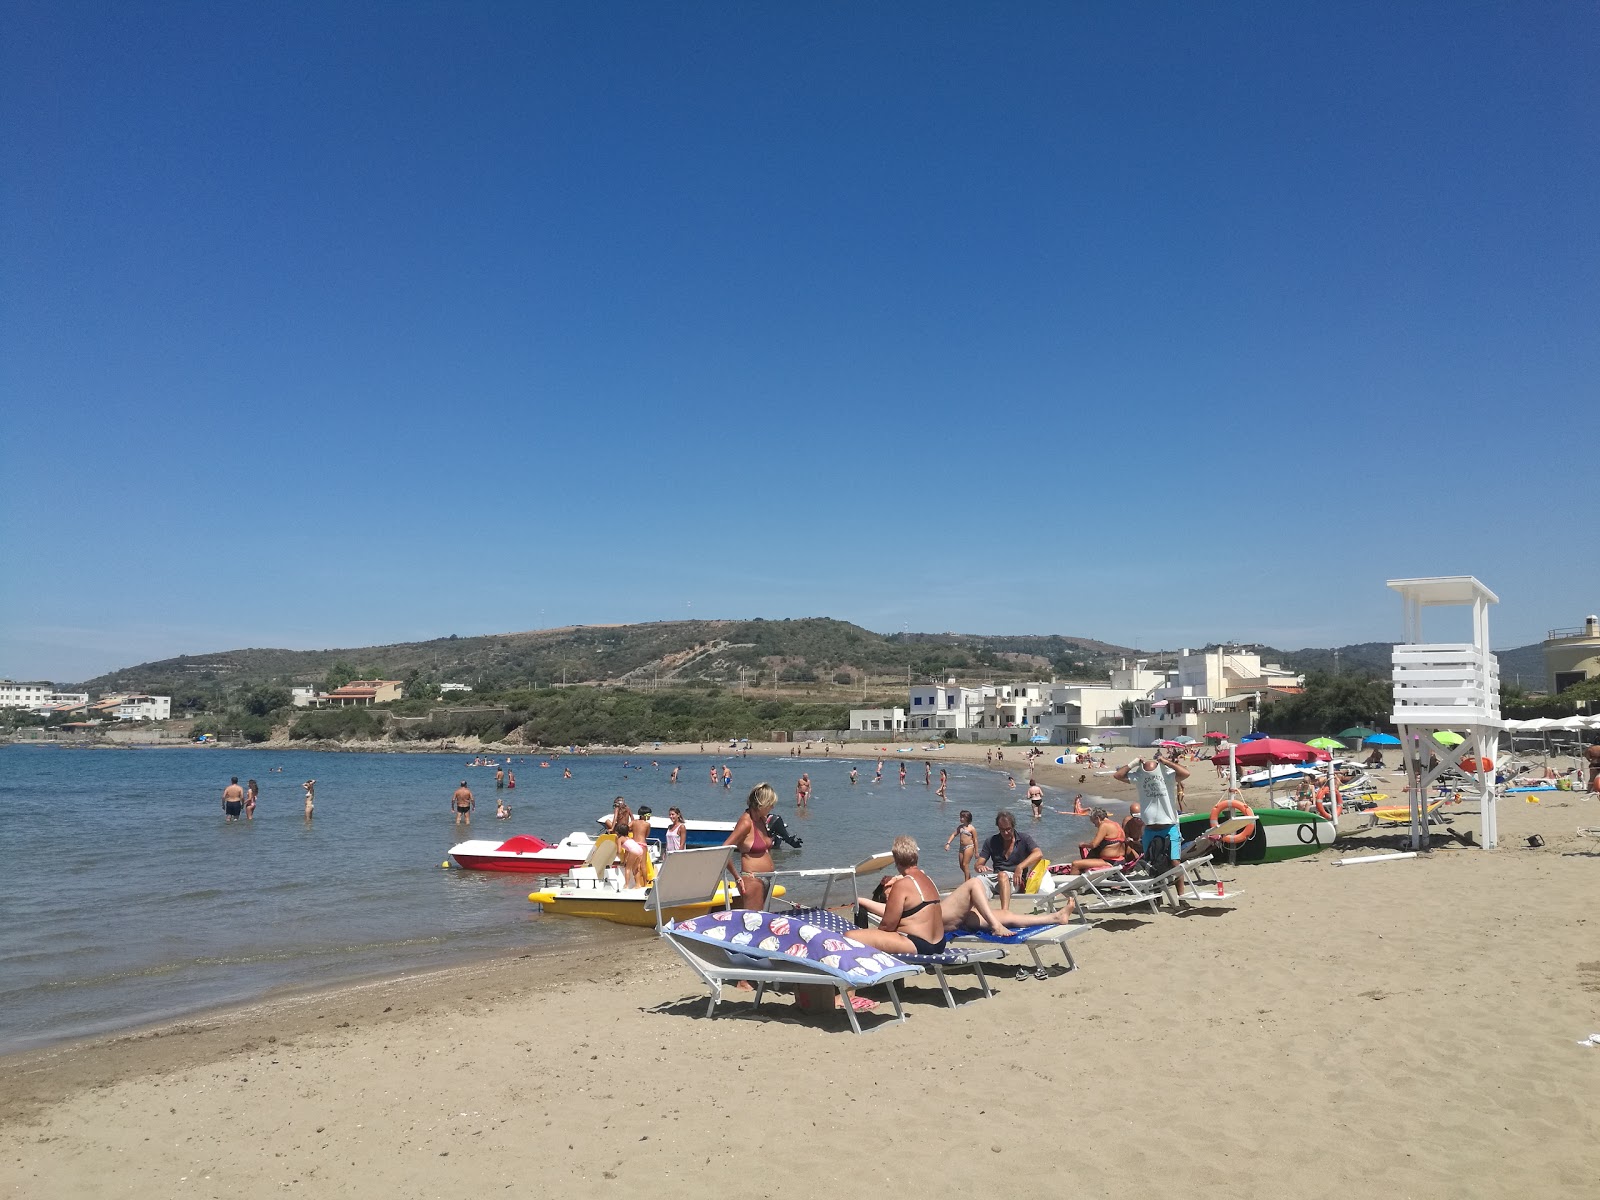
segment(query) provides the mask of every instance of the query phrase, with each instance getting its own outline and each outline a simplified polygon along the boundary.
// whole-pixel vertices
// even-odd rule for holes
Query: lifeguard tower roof
[[[1422,606],[1451,605],[1469,605],[1480,599],[1490,604],[1498,604],[1498,597],[1472,575],[1387,580],[1387,586],[1401,594],[1404,599]]]

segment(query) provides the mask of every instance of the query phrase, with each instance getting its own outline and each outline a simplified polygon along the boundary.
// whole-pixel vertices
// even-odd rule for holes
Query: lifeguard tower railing
[[[1500,724],[1498,663],[1491,651],[1464,643],[1429,643],[1395,645],[1392,658],[1393,708],[1392,719],[1395,724],[1443,729]]]

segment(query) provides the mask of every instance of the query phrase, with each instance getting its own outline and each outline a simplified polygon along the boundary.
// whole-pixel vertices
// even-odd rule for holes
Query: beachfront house
[[[1182,650],[1164,684],[1135,706],[1133,741],[1137,745],[1148,746],[1164,740],[1203,739],[1207,732],[1221,732],[1234,741],[1251,731],[1253,711],[1274,694],[1289,694],[1303,687],[1304,677],[1277,664],[1263,663],[1258,652],[1223,646],[1201,651]]]
[[[113,716],[120,721],[160,721],[169,719],[171,714],[171,697],[141,694],[122,697],[115,707]]]
[[[1046,708],[1038,720],[1055,744],[1070,744],[1080,741],[1102,741],[1114,730],[1127,734],[1127,718],[1123,705],[1147,701],[1154,690],[1166,683],[1165,673],[1147,669],[1145,660],[1137,660],[1131,667],[1126,663],[1111,672],[1105,684],[1064,683],[1051,685]]]
[[[337,707],[361,707],[401,700],[403,696],[403,686],[401,681],[387,680],[354,680],[320,697],[319,703]]]
[[[1037,731],[1040,719],[1048,708],[1047,693],[1052,685],[1045,681],[994,685],[985,689],[981,707],[973,708],[969,724],[972,736],[978,739],[1017,742],[1027,740]]]
[[[850,709],[850,730],[856,733],[892,733],[906,731],[906,710],[902,708],[885,708]]]
[[[970,726],[974,718],[974,711],[981,713],[986,696],[994,691],[994,687],[961,687],[952,678],[943,684],[915,685],[909,689],[907,712],[911,730],[941,731],[956,734]]]
[[[291,687],[291,702],[296,707],[313,707],[317,705],[324,695],[314,686]]]

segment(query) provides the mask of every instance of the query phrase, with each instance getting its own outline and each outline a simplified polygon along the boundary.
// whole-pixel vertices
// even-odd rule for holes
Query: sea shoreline
[[[263,1000],[128,1033],[0,1058],[0,1195],[265,1196],[299,1188],[360,1198],[468,1195],[538,1178],[542,1187],[647,1187],[667,1197],[741,1186],[784,1197],[876,1184],[934,1196],[955,1192],[948,1156],[828,1155],[790,1170],[799,1141],[856,1146],[885,1113],[925,1111],[959,1130],[971,1166],[1002,1163],[1021,1180],[1060,1171],[1058,1140],[1034,1136],[1042,1116],[1092,1107],[1096,1154],[1115,1153],[1120,1175],[1078,1181],[1088,1195],[1118,1195],[1127,1177],[1159,1179],[1200,1196],[1307,1199],[1381,1188],[1418,1197],[1508,1197],[1526,1189],[1526,1170],[1507,1166],[1537,1145],[1542,1191],[1561,1198],[1587,1195],[1600,1162],[1600,1116],[1586,1102],[1600,1071],[1600,1051],[1574,1044],[1596,1029],[1600,970],[1587,902],[1600,856],[1573,829],[1600,822],[1600,807],[1575,793],[1501,805],[1502,848],[1490,853],[1449,844],[1417,859],[1339,868],[1338,856],[1394,847],[1400,835],[1347,826],[1341,849],[1303,860],[1226,872],[1242,895],[1230,908],[1107,921],[1074,944],[1080,970],[1022,983],[998,971],[991,1000],[955,980],[965,1006],[951,1012],[925,983],[908,987],[909,1022],[854,1037],[839,1019],[800,1017],[782,996],[754,1011],[749,994],[727,995],[716,1018],[704,1017],[706,991],[662,941],[621,931],[593,943]],[[1113,1084],[1083,1075],[1082,1061],[1113,1046],[1125,1067]],[[1273,1128],[1291,1131],[1296,1153],[1273,1152],[1263,1140]]]

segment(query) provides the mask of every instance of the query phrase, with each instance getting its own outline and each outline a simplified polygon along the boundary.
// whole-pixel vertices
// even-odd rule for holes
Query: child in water
[[[958,850],[958,860],[964,879],[972,879],[972,865],[976,854],[977,838],[970,811],[962,810],[959,814],[959,822],[957,828],[947,840],[945,850],[949,849],[952,843],[959,839]]]
[[[501,820],[508,819],[511,815],[512,811],[502,800],[497,805],[496,817]]]

